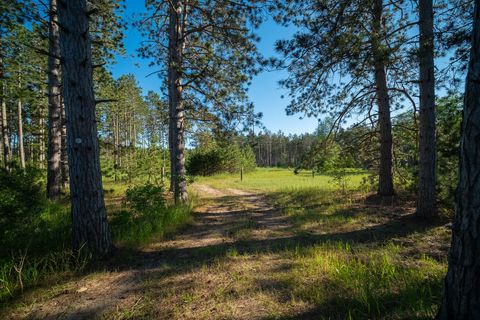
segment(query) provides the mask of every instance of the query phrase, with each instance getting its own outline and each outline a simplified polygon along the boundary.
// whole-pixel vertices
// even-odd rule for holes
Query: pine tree
[[[106,215],[103,192],[99,155],[99,149],[96,122],[95,108],[96,102],[94,97],[91,41],[89,31],[89,19],[92,12],[87,9],[87,4],[85,0],[71,2],[59,2],[58,11],[60,31],[60,45],[62,61],[62,84],[67,123],[67,145],[69,164],[73,241],[74,248],[79,249],[84,248],[98,256],[103,256],[111,252],[112,242]]]
[[[466,82],[460,152],[459,181],[457,189],[455,215],[452,231],[452,240],[448,260],[448,270],[445,280],[444,294],[438,318],[443,320],[452,319],[480,319],[480,313],[480,260],[480,227],[479,223],[480,193],[480,142],[478,138],[480,131],[480,1],[476,0],[474,12],[471,53]]]
[[[246,85],[250,76],[256,72],[256,55],[255,38],[248,29],[248,23],[255,27],[259,22],[257,2],[251,1],[240,2],[230,1],[206,1],[177,0],[173,1],[154,1],[148,2],[147,10],[156,14],[147,14],[137,25],[151,41],[139,50],[143,57],[154,59],[155,64],[164,67],[159,73],[164,80],[168,89],[170,117],[169,138],[171,169],[171,180],[176,202],[183,202],[187,200],[185,162],[185,118],[188,113],[191,117],[198,112],[209,111],[224,116],[241,114],[246,106]]]
[[[435,136],[436,132],[435,117],[435,90],[434,59],[434,41],[433,18],[433,0],[420,0],[418,9],[419,13],[419,64],[420,68],[419,72],[420,78],[419,84],[420,92],[420,121],[419,144],[419,172],[418,191],[416,203],[417,215],[426,218],[430,218],[436,216],[436,141]]]
[[[333,130],[338,130],[345,121],[353,114],[363,114],[358,123],[367,123],[378,132],[379,146],[379,195],[390,196],[394,193],[393,185],[392,136],[391,109],[403,100],[413,101],[410,90],[413,67],[407,47],[408,32],[413,24],[408,17],[409,10],[403,1],[359,0],[351,1],[307,1],[291,0],[289,1],[278,1],[273,9],[277,22],[287,25],[292,24],[300,30],[291,39],[277,42],[276,49],[284,57],[270,62],[274,67],[285,68],[289,71],[289,77],[280,83],[290,91],[291,102],[287,108],[287,114],[291,115],[299,113],[308,116],[328,116],[334,119]]]
[[[61,84],[60,75],[60,44],[57,11],[57,0],[50,0],[48,30],[49,28],[48,72],[48,100],[49,104],[48,111],[48,122],[49,130],[48,141],[47,184],[47,195],[49,199],[58,199],[62,188],[62,128],[62,102],[60,84]]]

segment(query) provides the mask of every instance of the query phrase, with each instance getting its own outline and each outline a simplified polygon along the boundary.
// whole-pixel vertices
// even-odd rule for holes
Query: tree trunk
[[[420,120],[419,153],[419,181],[416,207],[417,209],[416,214],[421,217],[430,218],[436,216],[436,146],[435,135],[436,131],[435,114],[435,89],[434,66],[434,44],[433,21],[433,5],[432,0],[419,0],[419,21],[420,43],[419,57],[420,77]]]
[[[69,181],[68,177],[69,173],[68,168],[67,143],[67,135],[66,124],[65,109],[62,97],[61,99],[61,127],[62,125],[61,132],[61,160],[62,188],[67,190]]]
[[[456,197],[456,204],[455,217],[453,226],[451,247],[448,259],[449,265],[447,275],[445,279],[445,290],[438,318],[442,320],[453,319],[480,319],[480,209],[480,142],[478,138],[480,134],[480,0],[475,1],[472,47],[466,83],[460,151],[459,180]]]
[[[171,121],[173,125],[172,130],[172,155],[173,161],[171,165],[173,174],[172,178],[174,186],[174,198],[176,203],[187,202],[188,196],[186,189],[186,180],[185,157],[184,153],[185,149],[184,132],[184,107],[182,93],[183,89],[182,80],[182,71],[184,43],[183,36],[183,30],[186,12],[183,12],[183,3],[179,0],[175,0],[170,11],[169,20],[169,88],[171,108],[172,114]]]
[[[47,195],[49,199],[59,199],[62,185],[62,166],[61,162],[62,134],[62,113],[60,83],[60,55],[59,34],[57,16],[57,0],[50,0],[49,42],[48,71],[48,100],[49,104],[48,115],[48,128],[49,132],[48,139],[48,152],[47,175]]]
[[[0,123],[1,133],[2,143],[1,141],[2,149],[3,162],[5,170],[9,170],[10,158],[10,151],[8,135],[8,130],[6,122],[7,122],[6,107],[5,97],[4,70],[2,51],[1,49],[2,45],[2,38],[0,33],[0,77],[2,89],[2,92],[0,96],[0,103],[1,107],[0,112]]]
[[[8,130],[8,122],[6,102],[4,96],[2,96],[1,101],[1,115],[2,127],[3,149],[4,165],[6,170],[10,170],[10,164],[12,157],[12,152],[10,146],[10,142]]]
[[[113,140],[114,148],[114,180],[118,182],[118,172],[120,164],[119,163],[119,128],[118,124],[119,120],[118,118],[118,114],[115,114],[114,117],[113,122],[114,120],[113,129],[113,134],[114,142]]]
[[[39,133],[39,155],[38,159],[39,163],[39,168],[41,169],[45,169],[45,122],[43,110],[40,110],[39,121],[39,128],[40,126]]]
[[[60,29],[60,46],[63,59],[62,68],[62,86],[66,112],[67,130],[67,146],[69,165],[73,243],[75,249],[83,248],[99,257],[107,255],[112,249],[112,242],[106,214],[99,157],[99,149],[97,131],[92,73],[91,41],[88,30],[89,24],[86,0],[59,2],[58,13]]]
[[[18,143],[19,151],[21,168],[24,169],[26,168],[25,157],[24,141],[23,126],[22,105],[22,103],[20,99],[18,101],[18,139],[19,145]]]
[[[386,58],[381,41],[382,38],[383,0],[374,0],[373,11],[373,33],[372,50],[374,62],[376,93],[379,112],[380,148],[379,181],[378,194],[381,196],[391,196],[394,194],[392,169],[393,165],[392,157],[393,151],[392,132],[392,128],[390,112],[390,100],[388,90],[385,63]]]

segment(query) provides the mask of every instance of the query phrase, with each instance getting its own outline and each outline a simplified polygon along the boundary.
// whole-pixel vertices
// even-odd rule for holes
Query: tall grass
[[[114,213],[111,224],[113,237],[117,246],[135,247],[147,244],[154,240],[162,239],[167,235],[172,233],[182,226],[191,221],[192,203],[183,205],[166,208],[153,214],[147,214],[139,216],[134,216],[130,211],[122,210]]]

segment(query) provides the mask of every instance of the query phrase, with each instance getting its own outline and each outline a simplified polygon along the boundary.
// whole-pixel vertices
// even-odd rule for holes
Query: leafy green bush
[[[126,204],[132,208],[138,215],[144,214],[160,212],[165,209],[165,201],[163,193],[163,187],[154,185],[148,182],[147,184],[139,186],[135,186],[130,188],[126,190],[126,195],[125,200]]]
[[[198,176],[208,176],[220,173],[232,173],[239,172],[243,166],[244,171],[251,171],[256,167],[255,155],[250,147],[242,148],[235,144],[230,145],[215,145],[209,148],[204,148],[192,152],[187,162],[187,171],[189,175]]]
[[[28,243],[38,241],[35,237],[40,231],[44,231],[44,227],[48,228],[48,223],[45,219],[46,211],[53,210],[45,198],[43,178],[39,170],[30,168],[25,171],[17,168],[9,172],[4,170],[0,171],[0,245],[1,247],[0,256],[9,255],[5,250],[13,250],[24,246]]]
[[[191,204],[181,206],[167,207],[165,197],[163,191],[163,187],[154,185],[147,183],[148,184],[132,187],[127,190],[124,205],[125,209],[120,211],[114,212],[110,223],[115,243],[130,246],[136,246],[145,244],[156,238],[160,238],[173,231],[180,226],[188,222],[191,216],[191,212],[192,208]]]
[[[446,209],[453,213],[454,196],[458,181],[458,164],[460,148],[460,136],[462,116],[462,98],[459,96],[449,96],[438,101],[437,112],[437,149],[438,181],[437,190],[439,200]]]

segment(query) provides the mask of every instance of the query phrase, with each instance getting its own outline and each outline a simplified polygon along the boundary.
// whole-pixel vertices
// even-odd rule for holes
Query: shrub
[[[116,243],[129,246],[136,246],[145,244],[156,238],[160,238],[189,221],[192,207],[188,205],[169,207],[167,206],[162,187],[147,183],[148,184],[132,187],[127,190],[124,205],[124,210],[114,212],[110,223],[114,239]]]
[[[187,162],[187,171],[189,175],[199,176],[208,176],[220,173],[232,173],[239,172],[243,166],[244,171],[250,171],[254,169],[256,165],[255,156],[250,147],[242,148],[234,144],[229,145],[216,145],[209,148],[194,151],[190,156]]]
[[[163,193],[163,187],[154,185],[148,182],[147,184],[139,186],[132,187],[126,190],[126,195],[125,200],[126,204],[132,208],[136,213],[140,215],[150,213],[162,212],[165,208],[165,201]]]
[[[35,231],[42,222],[42,212],[48,207],[43,189],[42,176],[38,170],[30,168],[25,171],[17,168],[9,172],[2,170],[0,172],[0,244],[3,249],[14,249],[18,245],[25,245],[24,240],[31,239]],[[0,252],[1,256],[6,252]]]

